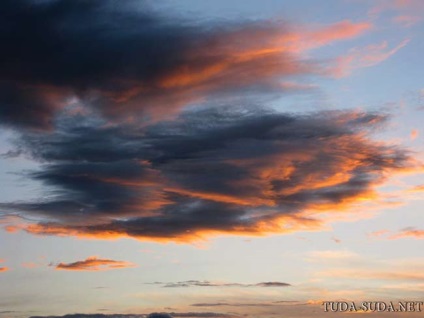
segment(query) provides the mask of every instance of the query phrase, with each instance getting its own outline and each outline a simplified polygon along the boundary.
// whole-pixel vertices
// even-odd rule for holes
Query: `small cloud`
[[[341,243],[341,240],[335,237],[332,237],[331,240],[338,244]]]
[[[39,267],[39,264],[32,262],[25,262],[21,264],[22,266],[22,267],[30,269]]]
[[[5,272],[9,270],[9,268],[7,267],[0,267],[0,272]],[[2,263],[6,261],[4,259],[0,259],[0,263]]]
[[[392,240],[406,238],[420,239],[424,239],[424,230],[418,229],[414,227],[407,227],[395,233],[394,232],[387,230],[381,230],[373,232],[367,235],[369,236],[367,237],[374,238],[379,238]],[[420,186],[415,188],[421,188],[420,191],[424,191],[424,186]]]
[[[397,233],[390,236],[389,239],[396,239],[407,238],[420,239],[424,239],[424,230],[419,229],[412,227],[408,227],[403,229]]]
[[[424,184],[421,184],[407,190],[407,192],[411,192],[413,193],[420,192],[424,192]]]
[[[367,233],[368,238],[381,238],[381,237],[386,235],[391,232],[390,231],[385,229],[382,230],[374,231],[368,234]]]
[[[365,47],[359,48],[356,47],[350,50],[347,55],[339,58],[336,66],[333,71],[334,76],[339,77],[343,77],[347,76],[357,69],[366,68],[374,66],[379,64],[383,62],[398,52],[402,48],[406,46],[410,41],[410,39],[406,39],[402,41],[396,46],[390,49],[388,42],[386,41],[376,44],[372,44]]]
[[[79,261],[71,263],[60,263],[55,266],[56,270],[84,271],[99,271],[116,269],[129,268],[137,266],[131,262],[120,261],[108,259],[102,259],[95,257],[97,256],[92,256],[83,261]]]
[[[170,314],[166,313],[152,313],[148,315],[147,318],[172,318],[172,316]]]
[[[411,140],[415,140],[418,136],[419,135],[419,131],[417,129],[413,129],[410,134],[410,136]]]
[[[256,285],[256,286],[263,287],[286,287],[291,286],[291,285],[287,283],[277,282],[262,282],[257,284]]]
[[[208,281],[188,280],[190,281],[185,281],[173,283],[153,283],[156,284],[161,284],[165,287],[169,288],[188,287],[287,287],[292,285],[282,282],[262,282],[254,284],[231,283],[225,282],[212,282]]]
[[[407,28],[412,26],[415,25],[420,22],[422,18],[418,16],[404,15],[400,15],[393,18],[392,21],[397,24]]]

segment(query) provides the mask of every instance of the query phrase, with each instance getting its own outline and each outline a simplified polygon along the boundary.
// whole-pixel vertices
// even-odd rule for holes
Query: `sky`
[[[288,1],[266,0],[162,0],[4,0],[0,1],[0,267],[0,317],[137,318],[207,317],[224,318],[322,317],[335,316],[419,317],[421,312],[325,312],[323,302],[424,302],[424,225],[422,213],[424,155],[422,123],[424,119],[424,85],[421,66],[424,49],[424,2],[419,0],[310,0]]]

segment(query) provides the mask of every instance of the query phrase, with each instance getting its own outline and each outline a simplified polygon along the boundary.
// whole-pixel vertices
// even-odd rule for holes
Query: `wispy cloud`
[[[406,227],[397,232],[388,230],[381,230],[370,233],[368,236],[372,238],[387,239],[393,240],[396,239],[403,239],[407,238],[414,239],[424,239],[424,230],[419,229],[415,227]],[[415,192],[420,191],[424,191],[424,187],[415,187],[414,193]]]
[[[417,129],[413,129],[410,134],[411,141],[412,140],[416,140],[414,139],[418,138],[419,134],[419,131]]]
[[[129,268],[137,266],[132,263],[123,261],[119,261],[110,259],[103,259],[93,256],[82,261],[78,261],[70,263],[60,263],[56,265],[52,265],[58,270],[77,271],[100,271],[118,269]]]
[[[219,282],[201,281],[195,280],[188,280],[190,281],[185,281],[173,283],[164,283],[158,282],[153,284],[161,285],[168,288],[183,287],[288,287],[292,285],[284,282],[262,282],[254,284],[237,283]]]
[[[0,267],[0,272],[5,272],[9,270],[9,268],[7,267]],[[0,263],[4,263],[6,261],[4,259],[0,259]]]
[[[422,17],[413,15],[398,15],[392,19],[393,22],[404,27],[410,27],[422,21]]]
[[[345,56],[338,58],[338,64],[334,70],[334,75],[338,77],[346,76],[353,72],[354,70],[358,69],[371,67],[379,64],[385,61],[395,54],[409,43],[411,39],[405,39],[393,48],[390,48],[388,42],[386,41],[376,44],[369,45],[365,47],[361,48],[354,48],[349,51]]]
[[[424,230],[415,228],[416,227],[408,227],[403,229],[397,233],[394,234],[389,237],[391,239],[412,238],[415,239],[424,239]]]

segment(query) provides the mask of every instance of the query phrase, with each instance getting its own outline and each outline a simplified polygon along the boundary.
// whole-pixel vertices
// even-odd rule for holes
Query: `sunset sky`
[[[424,301],[424,224],[423,211],[424,177],[424,88],[422,58],[424,51],[424,1],[418,0],[214,0],[0,0],[0,318],[43,317],[78,313],[92,315],[132,314],[152,318],[180,317],[257,318],[347,316],[323,311],[322,301]],[[423,313],[357,313],[360,317],[418,317]]]

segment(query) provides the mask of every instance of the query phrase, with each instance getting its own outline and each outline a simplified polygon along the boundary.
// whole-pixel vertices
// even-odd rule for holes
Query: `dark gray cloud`
[[[0,5],[0,40],[2,44],[0,55],[0,124],[36,129],[50,129],[54,128],[56,114],[72,101],[99,110],[111,120],[142,120],[164,116],[200,99],[223,96],[237,92],[267,93],[282,90],[276,78],[314,72],[312,65],[307,65],[280,51],[266,54],[255,54],[259,49],[264,49],[286,30],[285,26],[272,24],[268,22],[212,24],[207,25],[184,21],[177,17],[167,17],[148,7],[144,1],[88,0],[59,0],[47,1],[25,0],[1,0]]]
[[[208,281],[188,280],[190,281],[185,281],[173,283],[155,283],[160,284],[167,288],[184,287],[286,287],[291,286],[290,284],[281,282],[263,282],[255,284],[230,283],[217,283]]]
[[[263,307],[276,306],[275,304],[265,303],[230,303],[220,302],[218,303],[196,303],[191,305],[191,306],[196,307],[228,307],[226,306],[235,307]]]
[[[70,314],[62,316],[33,316],[29,318],[170,318],[179,317],[202,318],[233,318],[238,316],[223,313],[207,312],[172,312],[170,313],[161,313],[139,314]]]
[[[49,191],[44,199],[36,202],[12,202],[0,204],[2,210],[43,217],[44,222],[27,227],[27,231],[37,234],[113,237],[126,236],[144,239],[189,240],[211,233],[230,233],[251,235],[320,228],[320,222],[301,213],[306,210],[323,209],[343,209],[358,198],[373,195],[374,188],[388,175],[409,166],[409,156],[403,149],[372,140],[367,134],[368,129],[385,122],[386,116],[377,113],[339,112],[328,112],[300,115],[284,114],[258,107],[244,107],[233,105],[229,107],[205,108],[182,113],[178,118],[142,127],[135,125],[109,125],[100,118],[66,115],[54,132],[34,132],[24,134],[18,149],[43,163],[41,170],[30,173],[28,177],[42,182]],[[264,287],[280,283],[267,282]]]

